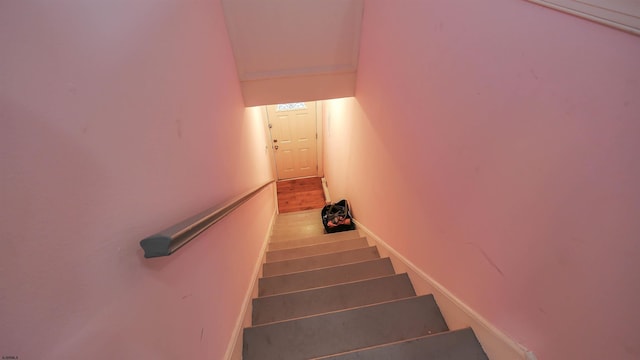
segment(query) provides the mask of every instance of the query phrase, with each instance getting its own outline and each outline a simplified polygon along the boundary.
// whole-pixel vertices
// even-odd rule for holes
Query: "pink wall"
[[[223,356],[251,279],[251,273],[275,208],[272,191],[267,190],[170,258],[144,259],[138,240],[201,210],[260,185],[272,177],[265,145],[264,126],[257,109],[244,109],[219,2],[110,1],[101,2],[69,1],[13,1],[0,3],[0,233],[0,355],[32,359],[219,359]]]
[[[355,217],[488,320],[545,360],[588,359],[637,359],[640,355],[640,337],[636,327],[640,321],[640,221],[640,168],[637,161],[640,148],[640,38],[523,1],[505,0],[475,1],[408,1],[366,0],[356,97],[326,103],[326,173],[333,198],[348,197],[352,203]]]

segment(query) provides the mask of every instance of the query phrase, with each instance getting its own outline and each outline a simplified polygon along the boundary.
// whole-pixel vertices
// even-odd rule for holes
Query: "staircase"
[[[471,329],[449,330],[432,295],[417,295],[406,273],[396,274],[389,258],[381,258],[375,246],[370,246],[366,238],[360,237],[358,230],[324,235],[319,209],[279,215],[274,228],[263,268],[263,275],[258,281],[258,298],[253,299],[252,326],[243,330],[243,360],[296,359],[331,359],[335,360],[368,359],[419,359],[478,360],[487,358]]]

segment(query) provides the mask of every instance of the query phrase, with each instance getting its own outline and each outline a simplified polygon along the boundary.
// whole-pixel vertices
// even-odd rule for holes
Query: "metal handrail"
[[[232,212],[241,205],[249,200],[266,187],[275,181],[271,180],[266,183],[253,190],[239,196],[221,205],[217,205],[180,222],[160,232],[145,238],[139,242],[145,253],[143,257],[148,258],[165,256],[169,256],[210,227]]]

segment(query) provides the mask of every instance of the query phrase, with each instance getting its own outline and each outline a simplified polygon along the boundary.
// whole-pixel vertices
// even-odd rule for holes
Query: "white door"
[[[276,167],[279,180],[318,175],[317,158],[316,109],[316,102],[301,103],[283,104],[267,106],[269,124],[276,163]]]

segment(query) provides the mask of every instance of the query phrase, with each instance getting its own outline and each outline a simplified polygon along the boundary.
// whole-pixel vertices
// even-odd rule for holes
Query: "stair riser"
[[[280,224],[293,222],[298,221],[307,221],[311,223],[319,221],[321,214],[321,209],[314,209],[312,210],[306,210],[293,213],[284,213],[279,215],[276,220],[276,224]]]
[[[313,224],[309,224],[308,222],[301,221],[299,222],[289,222],[285,224],[279,225],[281,224],[275,224],[273,229],[271,233],[277,235],[288,234],[294,232],[298,232],[301,230],[324,227],[319,221]]]
[[[345,231],[336,233],[297,239],[293,240],[281,241],[275,241],[271,239],[268,249],[270,251],[280,250],[299,247],[324,243],[336,241],[353,239],[361,237],[357,231]]]
[[[391,276],[315,289],[281,295],[258,298],[253,300],[253,325],[257,325],[319,314],[405,298],[415,296],[415,292],[409,279],[406,274]]]
[[[271,262],[287,260],[324,254],[366,247],[369,247],[366,238],[360,238],[313,245],[297,248],[273,251],[268,251],[266,255],[266,261]]]
[[[277,262],[264,263],[263,268],[263,276],[273,276],[303,271],[328,267],[358,262],[372,260],[379,258],[379,254],[376,247],[367,247],[335,253],[314,256]]]
[[[321,224],[313,226],[291,227],[276,228],[272,231],[271,238],[272,242],[293,240],[307,237],[320,236],[324,234],[324,228]]]
[[[285,230],[291,227],[298,227],[311,225],[315,225],[320,223],[321,219],[320,210],[316,213],[311,215],[305,218],[291,219],[282,219],[284,220],[279,219],[275,222],[274,226],[274,230]]]
[[[375,260],[333,267],[290,274],[271,277],[259,278],[259,296],[272,295],[326,286],[390,275],[394,275],[394,270],[390,260],[387,258]]]
[[[356,351],[340,355],[317,358],[317,360],[359,360],[363,359],[372,360],[387,360],[392,359],[415,360],[422,360],[426,359],[435,360],[488,360],[488,359],[472,330],[469,328],[465,329],[442,333],[413,340],[394,344]]]
[[[436,333],[448,330],[446,325],[432,296],[421,296],[392,302],[299,319],[244,329],[243,360],[305,359],[339,353],[384,343],[393,342]]]

